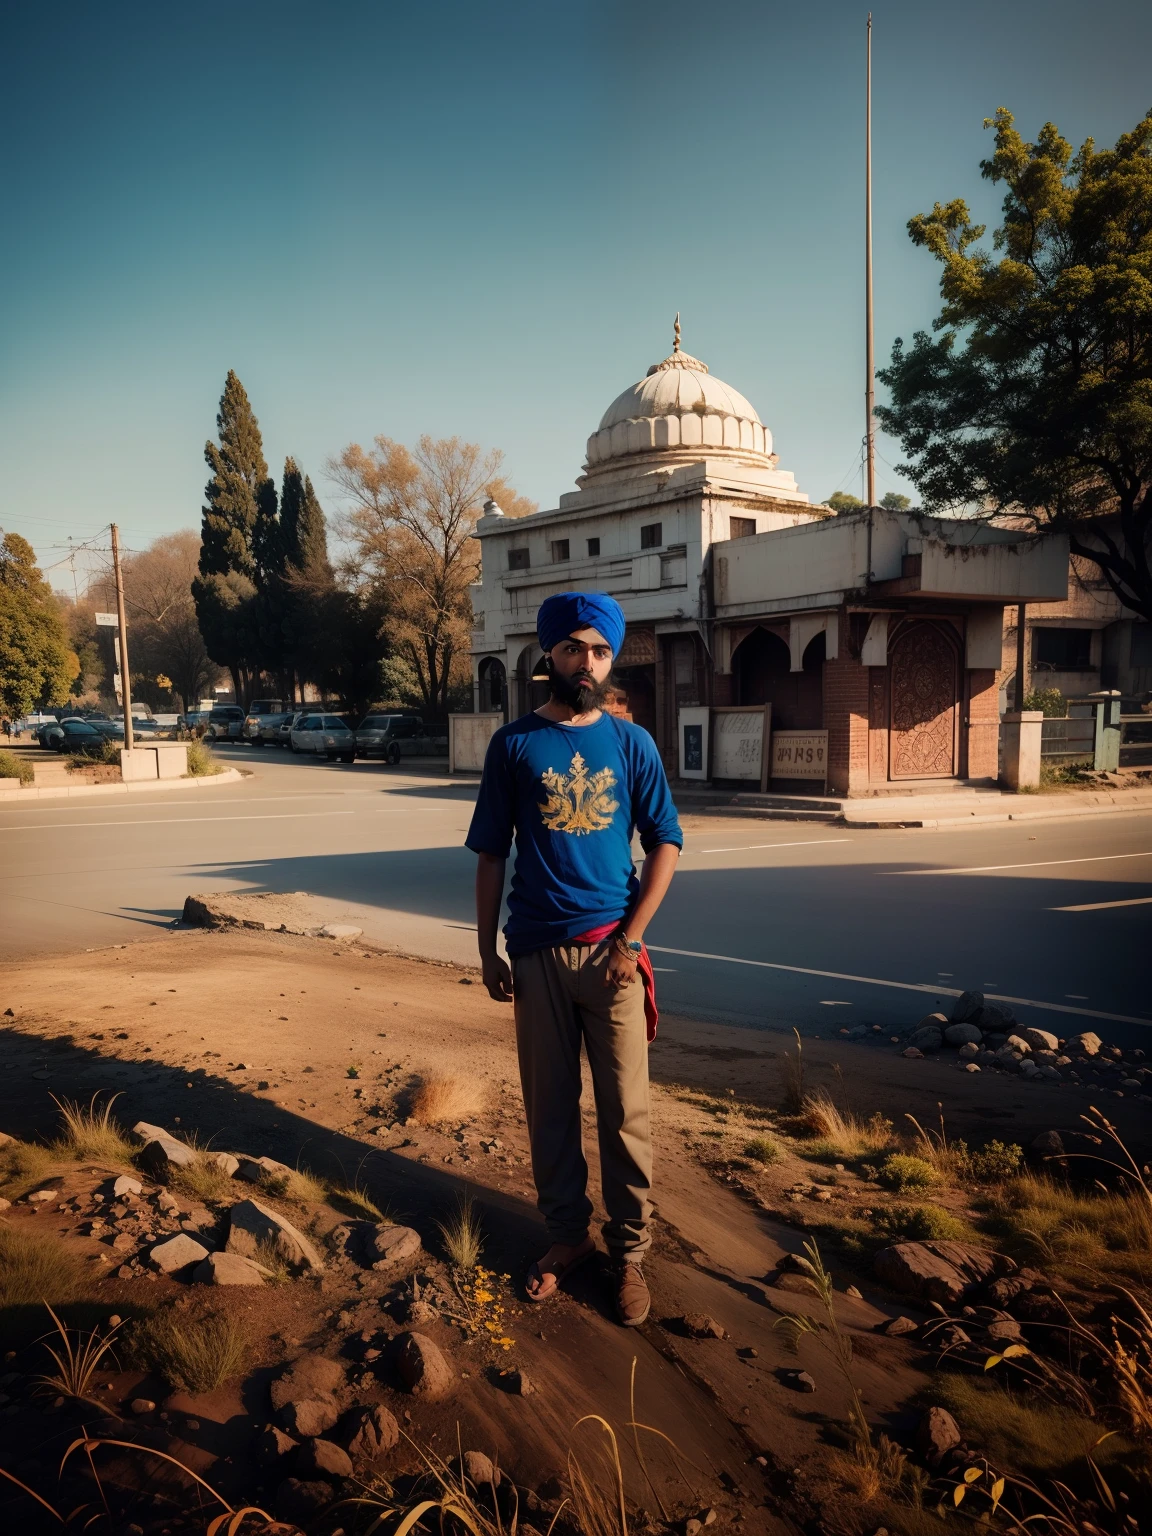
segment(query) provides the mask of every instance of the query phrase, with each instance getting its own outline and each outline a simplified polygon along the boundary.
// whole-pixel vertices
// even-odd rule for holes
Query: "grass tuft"
[[[134,1150],[112,1112],[118,1092],[102,1104],[98,1103],[99,1095],[94,1095],[86,1106],[70,1100],[53,1098],[59,1110],[64,1129],[54,1148],[60,1156],[85,1161],[130,1165]]]
[[[22,784],[31,784],[34,780],[34,766],[32,762],[21,756],[3,749],[0,753],[0,778],[18,778]]]
[[[43,1303],[62,1304],[76,1300],[84,1294],[84,1286],[80,1263],[67,1247],[57,1239],[46,1235],[25,1233],[8,1227],[0,1227],[0,1313],[12,1308],[37,1307]]]
[[[892,1137],[892,1123],[877,1113],[865,1119],[849,1111],[841,1111],[826,1092],[806,1097],[803,1106],[803,1119],[806,1127],[817,1140],[817,1144],[806,1148],[806,1152],[816,1156],[834,1157],[839,1161],[852,1162],[882,1152],[890,1145]]]
[[[410,1115],[420,1126],[432,1127],[445,1123],[469,1120],[480,1114],[487,1105],[487,1093],[484,1085],[479,1081],[452,1074],[430,1074],[423,1077],[414,1091],[411,1102]]]
[[[155,1372],[174,1387],[192,1392],[205,1392],[214,1390],[243,1371],[248,1353],[248,1337],[240,1321],[224,1313],[210,1312],[197,1316],[166,1309],[136,1324],[127,1341],[132,1359],[140,1368]]]
[[[907,1154],[893,1154],[888,1156],[878,1170],[877,1178],[882,1185],[898,1192],[915,1188],[926,1188],[941,1181],[940,1175],[934,1166],[924,1158]]]
[[[320,1204],[326,1201],[329,1193],[327,1184],[319,1177],[306,1170],[296,1169],[283,1174],[272,1174],[263,1179],[260,1186],[263,1190],[274,1197],[302,1204]]]
[[[87,1332],[76,1330],[74,1344],[72,1331],[66,1328],[50,1305],[45,1303],[56,1329],[58,1340],[56,1344],[46,1343],[47,1352],[56,1363],[56,1371],[38,1378],[39,1386],[72,1398],[83,1399],[89,1394],[93,1379],[104,1357],[110,1354],[120,1323],[103,1333],[96,1329]]]
[[[390,1213],[378,1205],[358,1179],[354,1183],[347,1185],[334,1185],[329,1188],[326,1198],[329,1204],[347,1214],[383,1223],[390,1219]]]
[[[0,1150],[0,1186],[14,1194],[31,1187],[48,1175],[58,1161],[55,1151],[38,1143],[12,1142]]]
[[[465,1194],[458,1202],[456,1209],[446,1222],[437,1222],[449,1261],[456,1269],[468,1271],[475,1267],[483,1248],[479,1215],[470,1196]]]
[[[1032,1261],[1041,1260],[1069,1273],[1083,1267],[1111,1276],[1126,1276],[1143,1286],[1152,1267],[1152,1213],[1144,1197],[1117,1191],[1078,1189],[1047,1175],[1027,1171],[1001,1187],[984,1203],[985,1223],[1009,1253]]]
[[[187,759],[189,776],[212,776],[224,771],[209,746],[201,740],[195,740],[188,743]]]
[[[874,1218],[877,1229],[893,1239],[920,1241],[935,1240],[963,1240],[973,1235],[967,1225],[939,1206],[932,1204],[923,1204],[912,1206],[896,1204],[876,1211]]]
[[[235,1199],[237,1188],[235,1179],[226,1173],[211,1153],[200,1153],[190,1166],[172,1169],[168,1181],[171,1186],[204,1203],[226,1203]]]
[[[767,1136],[761,1136],[751,1139],[745,1143],[743,1149],[743,1155],[760,1164],[767,1165],[778,1161],[781,1155],[780,1149],[777,1143]]]

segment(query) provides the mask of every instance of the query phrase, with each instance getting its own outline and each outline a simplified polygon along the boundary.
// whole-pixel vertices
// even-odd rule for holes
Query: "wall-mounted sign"
[[[118,628],[118,617],[116,613],[97,612],[95,615],[96,626]]]
[[[776,779],[812,779],[827,781],[828,731],[778,731],[771,734],[771,778]]]
[[[709,736],[709,711],[707,707],[685,706],[678,711],[679,731],[679,777],[689,779],[706,780],[708,776]]]
[[[712,710],[712,779],[751,781],[762,791],[767,788],[768,742],[771,726],[771,704],[752,707],[717,707]]]

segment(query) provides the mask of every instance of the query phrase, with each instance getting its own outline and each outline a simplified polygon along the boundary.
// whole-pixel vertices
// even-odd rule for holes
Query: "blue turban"
[[[537,634],[541,648],[546,653],[577,630],[587,628],[594,629],[609,643],[614,657],[619,653],[625,634],[625,616],[619,604],[606,593],[573,591],[548,597],[542,604],[537,615]]]

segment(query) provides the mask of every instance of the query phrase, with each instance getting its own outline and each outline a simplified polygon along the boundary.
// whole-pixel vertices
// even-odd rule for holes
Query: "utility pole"
[[[876,504],[874,407],[875,393],[872,246],[872,17],[870,12],[867,19],[866,69],[866,239],[865,262],[866,292],[866,443],[867,505],[870,511]]]
[[[1026,604],[1020,601],[1017,611],[1015,706],[1016,711],[1021,712],[1025,710],[1026,682]]]
[[[117,525],[112,524],[110,528],[117,608],[122,697],[124,709],[124,744],[126,750],[131,751],[134,745],[131,711],[131,699],[124,591]]]

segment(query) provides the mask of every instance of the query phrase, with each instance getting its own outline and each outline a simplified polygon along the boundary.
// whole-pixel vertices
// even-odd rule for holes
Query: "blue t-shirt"
[[[500,728],[489,743],[476,807],[465,844],[475,852],[507,858],[515,833],[516,861],[508,902],[509,916],[505,931],[509,954],[521,954],[563,943],[581,933],[623,918],[633,905],[639,885],[632,858],[631,839],[637,829],[645,853],[666,842],[682,848],[682,834],[661,760],[652,737],[642,728],[605,712],[593,725],[578,727],[557,724],[531,713]]]

